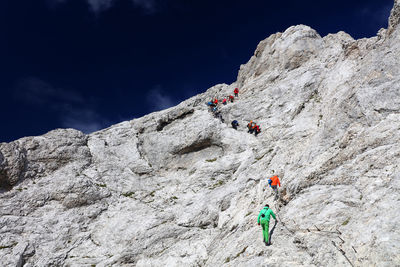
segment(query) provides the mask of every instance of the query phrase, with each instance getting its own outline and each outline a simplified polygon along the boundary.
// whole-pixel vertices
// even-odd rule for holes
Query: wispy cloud
[[[161,110],[166,109],[175,105],[177,101],[173,100],[173,98],[167,95],[164,91],[161,86],[157,86],[152,89],[152,91],[151,89],[147,95],[147,101],[151,107],[151,111],[157,111]]]
[[[47,104],[52,103],[52,105],[58,105],[66,102],[76,104],[80,104],[84,101],[83,97],[79,94],[73,91],[55,87],[47,83],[42,80],[35,77],[28,77],[20,81],[17,86],[17,92],[18,96],[23,98],[24,101],[33,104]]]
[[[149,14],[154,13],[158,10],[157,9],[158,4],[156,0],[132,0],[134,4],[138,7],[142,8],[145,12]]]
[[[66,107],[64,110],[65,114],[61,118],[61,122],[63,127],[68,128],[72,128],[77,129],[87,134],[104,128],[112,124],[111,122],[101,117],[98,113],[93,110],[86,108]]]
[[[111,7],[114,2],[114,0],[87,0],[88,3],[92,11],[97,14]]]
[[[388,17],[389,19],[391,8],[392,10],[393,4],[392,3],[384,5],[383,5],[379,8],[374,8],[370,6],[365,6],[364,8],[360,9],[360,13],[362,17],[367,17],[368,19],[368,25],[369,23],[371,27],[386,27],[388,22]]]
[[[84,0],[82,1],[86,1],[91,11],[96,14],[100,14],[102,12],[112,7],[118,0]],[[158,2],[162,0],[130,0],[134,5],[135,6],[142,9],[143,10],[145,14],[151,14],[155,13],[158,9]],[[55,6],[55,5],[67,2],[68,0],[47,0],[51,6]]]
[[[17,84],[15,96],[30,105],[44,107],[58,115],[62,127],[77,129],[85,133],[89,133],[106,127],[110,125],[110,121],[102,117],[84,97],[76,91],[68,90],[61,88],[55,87],[44,81],[35,77],[29,77],[22,80]]]

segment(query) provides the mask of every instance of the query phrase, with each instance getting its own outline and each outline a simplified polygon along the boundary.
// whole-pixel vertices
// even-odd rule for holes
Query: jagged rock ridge
[[[266,265],[353,266],[394,266],[400,264],[400,167],[400,89],[400,40],[399,17],[400,1],[396,0],[390,17],[388,30],[381,29],[375,38],[356,40],[343,32],[322,37],[311,28],[301,25],[291,27],[284,32],[275,34],[260,43],[250,61],[241,66],[236,83],[218,85],[174,107],[88,135],[72,130],[56,130],[40,137],[28,137],[9,143],[0,143],[0,215],[0,262],[5,266],[258,266]],[[261,231],[255,222],[258,212],[266,202],[271,204],[279,219],[272,238],[273,246],[263,247]],[[213,117],[204,104],[213,96],[230,94],[236,86],[241,88],[240,96],[236,101],[220,108],[226,123]],[[275,202],[264,178],[278,172],[282,181],[280,201]],[[259,137],[246,133],[244,124],[255,119],[263,128]],[[240,126],[237,132],[228,125],[232,119],[239,119]]]

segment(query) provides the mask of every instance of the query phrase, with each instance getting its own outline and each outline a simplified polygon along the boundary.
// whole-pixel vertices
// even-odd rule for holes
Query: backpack
[[[268,179],[268,183],[271,188],[272,186],[271,187],[272,184],[272,180],[270,179]]]
[[[266,211],[261,214],[260,222],[261,224],[265,224],[269,219],[267,217],[265,213],[269,212],[268,211],[268,208]]]

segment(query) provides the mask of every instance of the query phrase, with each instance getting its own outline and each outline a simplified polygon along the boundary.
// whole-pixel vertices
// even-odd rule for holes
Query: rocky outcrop
[[[241,66],[236,83],[218,85],[169,109],[115,125],[87,136],[75,130],[55,130],[43,136],[25,138],[6,144],[0,144],[0,262],[5,266],[271,266],[279,265],[288,266],[395,266],[400,264],[400,199],[400,146],[400,50],[399,33],[396,21],[397,0],[388,31],[382,30],[374,38],[355,40],[344,32],[321,37],[312,29],[303,25],[291,27],[283,33],[274,34],[259,44],[253,57]],[[258,212],[268,202],[279,217],[272,236],[272,246],[265,247],[256,221]],[[240,87],[239,97],[233,102],[219,107],[225,122],[213,116],[205,104],[213,97],[230,95],[235,87]],[[265,178],[277,173],[281,179],[280,197],[276,202]],[[258,136],[248,134],[245,126],[250,119],[261,125],[262,131]],[[231,129],[230,123],[234,118],[240,122],[238,130]]]
[[[22,179],[24,175],[26,162],[26,151],[18,146],[18,145],[14,143],[8,144],[3,144],[1,148],[0,157],[0,184],[5,187],[15,185],[18,181]]]
[[[6,187],[15,185],[19,182],[26,178],[33,178],[46,175],[68,164],[81,160],[84,165],[90,164],[91,158],[90,153],[86,144],[87,138],[82,132],[70,129],[65,130],[58,130],[52,131],[45,135],[38,137],[27,137],[14,142],[0,144],[0,184]]]
[[[397,28],[400,23],[400,2],[399,0],[395,0],[394,2],[394,6],[391,12],[389,19],[388,33],[390,34]]]

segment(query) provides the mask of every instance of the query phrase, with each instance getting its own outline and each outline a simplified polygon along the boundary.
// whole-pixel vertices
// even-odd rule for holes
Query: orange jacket
[[[270,178],[272,181],[271,186],[274,186],[279,185],[279,187],[281,186],[280,181],[278,177],[279,176],[274,176]]]

